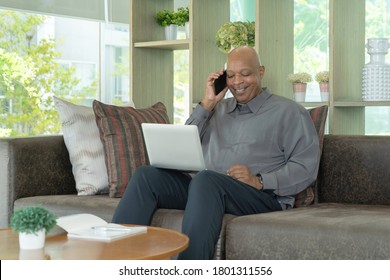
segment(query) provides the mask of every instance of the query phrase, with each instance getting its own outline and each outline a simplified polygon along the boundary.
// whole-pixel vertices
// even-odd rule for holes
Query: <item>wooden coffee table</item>
[[[66,233],[46,237],[45,247],[41,250],[19,250],[18,234],[9,229],[4,229],[0,230],[0,259],[4,260],[27,259],[88,260],[114,260],[137,259],[167,259],[185,250],[188,246],[189,240],[187,236],[179,232],[167,229],[156,227],[148,227],[147,233],[132,235],[128,237],[110,242],[93,241],[87,240],[68,239]]]

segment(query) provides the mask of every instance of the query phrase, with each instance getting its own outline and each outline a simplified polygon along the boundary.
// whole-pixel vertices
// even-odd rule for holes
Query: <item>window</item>
[[[188,50],[178,50],[174,52],[174,124],[184,124],[188,118],[190,114],[189,110],[186,108],[189,108],[188,104],[190,104],[189,83],[189,54]]]
[[[317,72],[329,70],[329,0],[294,0],[294,72],[308,72],[313,78],[313,82],[309,83],[308,84],[305,102],[316,102],[321,101],[319,87],[318,83],[314,79]]]
[[[97,99],[110,104],[125,104],[129,102],[129,77],[128,73],[129,25],[125,23],[115,23],[101,20],[42,14],[11,10],[0,9],[0,48],[4,51],[1,53],[0,67],[13,66],[13,72],[20,70],[21,76],[6,84],[13,75],[6,76],[5,80],[0,80],[0,97],[1,101],[0,128],[0,137],[55,134],[59,133],[61,129],[56,111],[50,97],[54,95],[61,97],[76,103],[90,106],[93,100]],[[31,70],[31,77],[27,77],[20,69],[24,67]],[[15,65],[14,60],[19,61],[21,65]]]
[[[174,53],[174,118],[173,122],[176,124],[184,124],[188,118],[190,114],[189,109],[190,100],[189,85],[189,50],[175,50]],[[180,7],[188,7],[189,1],[187,0],[174,1],[174,10],[176,10]],[[178,27],[177,39],[185,39],[186,37],[185,31],[184,27]]]

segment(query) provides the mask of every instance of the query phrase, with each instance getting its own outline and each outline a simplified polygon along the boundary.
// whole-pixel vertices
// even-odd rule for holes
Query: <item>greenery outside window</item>
[[[129,28],[128,24],[111,23],[85,19],[78,19],[67,17],[53,16],[2,9],[0,13],[0,69],[3,74],[0,80],[0,137],[58,134],[61,130],[57,112],[52,101],[52,96],[56,95],[75,103],[91,106],[93,100],[97,99],[110,104],[124,104],[129,103],[129,79],[128,72]]]
[[[306,102],[318,102],[321,100],[320,96],[319,85],[314,79],[317,72],[329,70],[329,0],[294,0],[294,73],[307,72],[313,77],[313,82],[308,83],[306,98]]]

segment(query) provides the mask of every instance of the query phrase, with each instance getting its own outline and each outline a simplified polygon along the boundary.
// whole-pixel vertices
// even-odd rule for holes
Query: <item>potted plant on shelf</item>
[[[308,83],[312,81],[312,76],[306,72],[298,72],[300,73],[289,74],[288,77],[288,81],[293,84],[294,100],[297,102],[305,102],[307,83]]]
[[[178,27],[179,26],[185,26],[186,38],[189,38],[189,8],[187,7],[179,7],[177,11],[176,13],[175,11],[175,21]]]
[[[239,21],[235,22],[228,22],[222,25],[217,32],[215,39],[215,43],[219,50],[225,53],[229,53],[232,49],[237,47],[242,46],[248,45],[253,47],[255,38],[255,27],[254,22],[246,22]]]
[[[172,10],[167,9],[160,11],[156,12],[155,19],[157,24],[165,28],[165,39],[168,40],[175,40],[177,35],[177,34],[176,13]]]
[[[315,79],[319,84],[321,97],[321,101],[325,102],[329,101],[329,71],[320,71],[315,75]]]
[[[54,214],[46,208],[39,206],[29,206],[16,211],[15,211],[10,220],[10,226],[14,231],[19,232],[19,244],[21,249],[38,249],[43,248],[45,241],[45,236],[56,224],[56,218]]]

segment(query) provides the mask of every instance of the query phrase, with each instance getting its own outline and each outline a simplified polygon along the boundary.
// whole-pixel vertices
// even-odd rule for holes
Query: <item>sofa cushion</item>
[[[169,119],[167,113],[165,105],[161,103],[157,103],[149,108],[141,109],[137,109],[130,107],[120,107],[112,105],[108,105],[95,100],[93,103],[93,109],[95,113],[96,121],[100,134],[100,138],[103,144],[109,184],[109,193],[110,197],[121,197],[123,194],[127,185],[135,170],[140,166],[149,164],[141,127],[141,123],[169,123]]]
[[[17,199],[14,204],[14,210],[17,210],[27,206],[38,205],[45,207],[54,213],[56,217],[65,216],[75,214],[86,213],[95,215],[103,219],[108,222],[111,222],[112,217],[115,210],[120,199],[116,199],[110,198],[107,194],[103,195],[85,196],[79,196],[75,194],[70,194],[68,195],[46,195],[34,196]],[[55,228],[50,234],[56,234],[64,231],[59,228]]]
[[[226,233],[226,259],[232,259],[276,260],[347,259],[390,259],[390,206],[363,205],[326,203],[282,211],[238,217],[232,220],[228,225]]]
[[[104,157],[103,146],[101,142],[98,128],[96,124],[94,112],[92,108],[71,103],[56,97],[52,97],[56,106],[60,117],[65,145],[69,153],[70,160],[72,165],[72,170],[76,184],[78,195],[91,195],[108,193],[108,179]]]
[[[308,111],[311,117],[318,135],[319,139],[320,150],[322,154],[323,141],[325,129],[326,118],[327,118],[328,107],[329,106],[325,105],[320,107],[309,109]],[[317,185],[316,181],[303,191],[299,193],[295,196],[295,201],[294,206],[295,208],[308,206],[313,203],[317,194]]]

